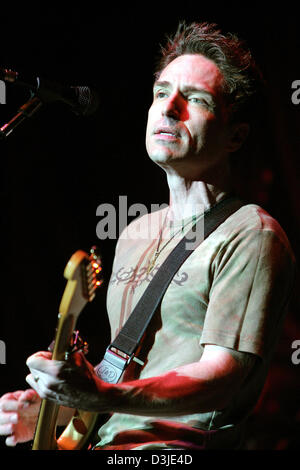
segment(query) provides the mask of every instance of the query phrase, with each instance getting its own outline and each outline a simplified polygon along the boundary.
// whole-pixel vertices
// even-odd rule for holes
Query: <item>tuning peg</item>
[[[95,244],[90,250],[91,257],[96,260],[99,259],[100,261],[100,251],[99,249]]]
[[[92,271],[90,275],[93,279],[93,284],[92,291],[93,291],[102,284],[103,280],[101,278],[101,273],[102,269],[101,264],[101,260],[99,248],[95,245],[90,249],[90,263],[91,269]]]

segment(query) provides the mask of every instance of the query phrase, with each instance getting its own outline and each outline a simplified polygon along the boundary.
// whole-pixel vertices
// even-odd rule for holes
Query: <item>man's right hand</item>
[[[8,436],[5,441],[7,446],[14,446],[18,443],[23,443],[33,439],[37,420],[39,412],[41,400],[37,393],[32,389],[26,389],[28,390],[5,393],[0,399],[0,435]]]

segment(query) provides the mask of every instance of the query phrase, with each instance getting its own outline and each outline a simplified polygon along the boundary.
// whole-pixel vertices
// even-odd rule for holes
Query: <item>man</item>
[[[68,362],[51,361],[51,353],[39,352],[26,360],[31,373],[25,378],[32,389],[4,395],[0,401],[0,433],[7,436],[7,446],[32,439],[40,397],[56,401],[62,406],[61,423],[72,408],[113,414],[100,429],[96,449],[161,449],[165,448],[202,449],[240,448],[246,419],[259,397],[280,330],[293,282],[294,258],[286,236],[276,221],[259,206],[248,204],[239,209],[215,230],[187,259],[171,283],[141,344],[138,357],[144,364],[130,363],[120,384],[107,384],[96,376],[91,365],[78,353]],[[249,53],[236,37],[222,35],[212,24],[182,24],[164,51],[156,74],[153,102],[149,111],[146,140],[149,157],[165,171],[170,191],[170,202],[168,207],[134,221],[121,236],[118,242],[107,300],[112,338],[117,335],[156,271],[174,247],[195,221],[232,191],[231,155],[241,148],[251,129],[250,121],[257,98],[259,75]]]

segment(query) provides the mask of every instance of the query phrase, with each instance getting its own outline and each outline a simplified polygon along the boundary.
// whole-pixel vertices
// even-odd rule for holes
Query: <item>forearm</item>
[[[116,412],[149,416],[172,416],[210,411],[224,408],[234,396],[251,365],[252,360],[247,367],[224,348],[209,346],[206,346],[199,362],[188,364],[158,376],[149,378],[115,384],[110,384],[103,381],[96,376],[93,366],[88,363],[81,354],[74,355],[73,362],[57,361],[48,358],[43,352],[37,353],[27,360],[31,373],[25,378],[30,386],[35,389],[41,398],[53,400],[61,406],[100,413],[107,413]],[[42,370],[44,374],[42,380],[36,381],[34,376]]]
[[[178,416],[184,414],[190,414],[224,408],[238,386],[239,380],[235,377],[221,373],[216,376],[211,373],[209,369],[209,363],[195,363],[179,368],[178,369],[156,377],[144,379],[112,385],[108,385],[106,394],[108,402],[106,411],[151,416]]]

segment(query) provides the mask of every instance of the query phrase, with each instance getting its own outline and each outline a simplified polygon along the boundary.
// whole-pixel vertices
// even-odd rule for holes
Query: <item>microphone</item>
[[[0,68],[0,80],[28,89],[41,99],[43,102],[47,103],[59,101],[65,103],[70,106],[72,110],[75,114],[87,116],[93,113],[97,110],[99,103],[98,93],[86,86],[73,86],[67,87],[60,84],[61,83],[54,82],[38,77],[16,72],[5,68]]]

